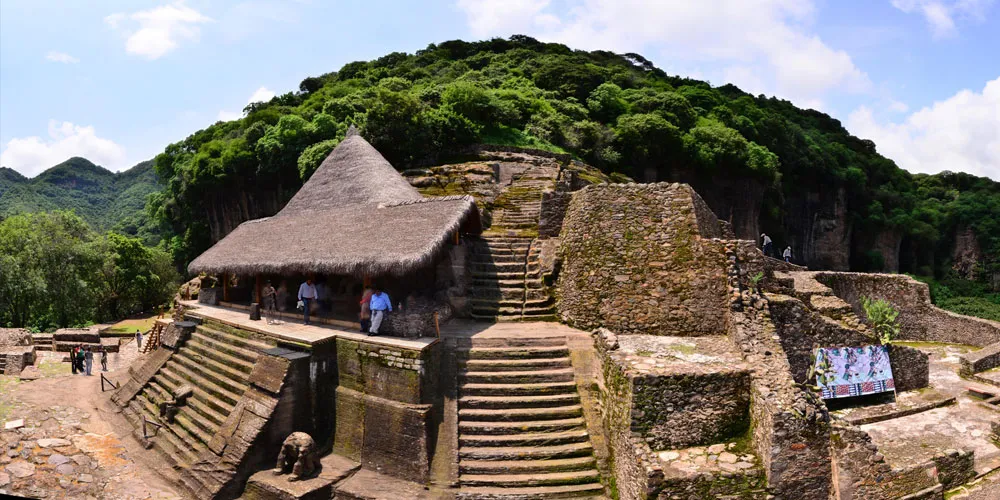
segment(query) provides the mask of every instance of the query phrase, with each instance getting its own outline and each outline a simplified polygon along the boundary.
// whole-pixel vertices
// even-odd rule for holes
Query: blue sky
[[[166,146],[219,119],[237,116],[247,102],[296,89],[302,78],[336,70],[346,62],[371,59],[393,51],[414,52],[431,43],[452,39],[479,39],[519,33],[580,48],[642,53],[667,72],[706,79],[714,84],[733,83],[748,91],[787,98],[800,106],[817,108],[841,120],[852,133],[875,140],[880,151],[911,171],[961,170],[1000,180],[1000,6],[995,0],[712,0],[691,1],[583,0],[451,0],[438,2],[298,0],[204,1],[88,1],[3,0],[0,4],[0,163],[31,176],[75,154],[117,171],[154,156]]]

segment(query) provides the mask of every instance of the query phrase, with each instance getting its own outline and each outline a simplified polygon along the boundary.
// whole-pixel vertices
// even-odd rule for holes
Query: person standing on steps
[[[265,318],[267,324],[272,324],[276,313],[277,292],[272,285],[270,280],[266,280],[265,286],[261,292]]]
[[[765,256],[770,256],[771,254],[772,241],[770,237],[765,233],[761,233],[762,243],[762,251]]]
[[[392,311],[391,298],[378,287],[374,287],[374,292],[371,296],[369,305],[371,312],[371,325],[369,331],[370,335],[378,335],[380,326],[386,313]]]
[[[787,246],[783,253],[784,260],[786,263],[790,263],[790,260],[792,256],[792,251],[790,246]]]
[[[137,331],[135,336],[137,344],[137,348],[141,350],[142,344],[142,335],[141,330],[137,328]]]
[[[360,321],[361,331],[365,333],[369,332],[371,325],[371,314],[370,303],[373,292],[372,287],[364,287],[363,294],[360,303],[360,312],[359,317]]]
[[[102,371],[106,372],[108,371],[107,364],[107,350],[106,348],[102,346],[101,351],[101,355],[100,360],[102,367]]]
[[[85,372],[87,376],[91,376],[92,372],[93,358],[93,353],[90,346],[85,347]]]
[[[303,303],[304,315],[304,323],[309,326],[310,322],[310,309],[312,304],[318,297],[317,291],[312,278],[308,278],[305,282],[301,284],[298,293],[298,300]]]

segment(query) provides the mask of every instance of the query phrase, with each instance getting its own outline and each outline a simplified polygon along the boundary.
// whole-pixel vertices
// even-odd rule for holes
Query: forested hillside
[[[413,54],[392,53],[373,61],[349,63],[338,71],[303,80],[298,90],[247,107],[244,119],[216,124],[170,146],[155,159],[155,169],[166,182],[166,189],[152,198],[148,209],[169,236],[169,249],[178,263],[185,264],[244,220],[275,214],[352,124],[399,169],[447,161],[449,153],[471,143],[507,144],[567,152],[608,172],[621,172],[640,181],[672,180],[691,183],[721,218],[731,221],[739,237],[754,239],[767,230],[779,248],[791,244],[796,260],[813,268],[899,271],[943,275],[958,257],[978,262],[961,266],[968,273],[1000,270],[1000,183],[964,174],[911,175],[877,152],[877,144],[851,136],[838,121],[818,111],[798,109],[787,101],[748,94],[731,85],[712,87],[710,83],[666,74],[640,55],[574,51],[560,44],[544,44],[525,36],[477,42],[452,41],[430,46]]]
[[[147,245],[156,245],[160,239],[156,227],[150,223],[145,211],[146,198],[149,194],[162,190],[162,185],[158,180],[151,161],[142,162],[128,170],[115,173],[98,166],[83,158],[74,157],[30,179],[9,168],[0,167],[0,218],[19,213],[30,213],[57,210],[74,210],[96,231],[113,230],[120,233],[140,237]]]

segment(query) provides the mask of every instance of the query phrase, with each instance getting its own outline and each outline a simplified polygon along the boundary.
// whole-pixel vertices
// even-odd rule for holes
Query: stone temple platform
[[[264,320],[250,320],[246,310],[203,304],[193,301],[180,301],[183,305],[189,308],[184,314],[198,318],[210,318],[239,328],[275,338],[280,343],[290,343],[309,348],[315,345],[340,339],[363,342],[391,347],[415,350],[421,350],[437,342],[438,338],[424,337],[415,339],[386,336],[371,336],[344,326],[322,325],[307,325],[300,321],[286,320],[282,319],[269,324]]]

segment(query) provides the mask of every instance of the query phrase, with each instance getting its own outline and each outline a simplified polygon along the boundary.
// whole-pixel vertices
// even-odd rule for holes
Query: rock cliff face
[[[963,227],[957,229],[954,238],[955,246],[952,255],[954,261],[952,268],[962,276],[968,279],[976,279],[975,273],[977,265],[982,259],[982,253],[976,235],[970,228]]]

